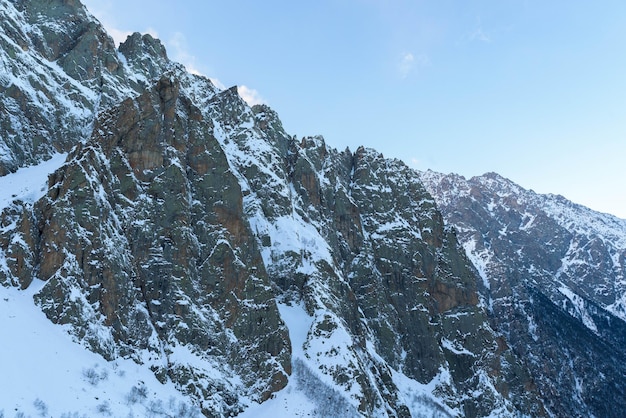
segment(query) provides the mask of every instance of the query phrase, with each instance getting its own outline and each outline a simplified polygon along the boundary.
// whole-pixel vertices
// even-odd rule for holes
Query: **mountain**
[[[546,404],[556,417],[586,416],[619,417],[626,408],[626,397],[623,390],[626,372],[626,220],[596,212],[555,195],[541,195],[525,189],[494,173],[468,179],[453,174],[446,175],[429,171],[421,174],[422,180],[435,199],[447,222],[455,228],[457,237],[480,272],[483,282],[481,292],[488,301],[490,315],[496,328],[504,333],[514,352],[525,360],[540,392],[550,396],[543,396]]]
[[[233,88],[223,90],[168,59],[164,46],[149,35],[134,34],[118,47],[78,0],[0,0],[0,107],[0,327],[7,332],[0,349],[0,369],[6,371],[0,389],[0,414],[55,416],[274,416],[479,417],[558,416],[581,406],[602,416],[590,398],[618,393],[608,383],[620,384],[612,361],[621,359],[619,326],[623,326],[623,297],[607,291],[605,299],[580,299],[577,288],[565,280],[550,293],[537,286],[525,293],[513,291],[508,299],[516,306],[536,299],[535,344],[545,351],[523,351],[515,317],[498,316],[499,295],[485,268],[456,230],[448,226],[417,172],[370,149],[337,151],[317,136],[298,138],[286,133],[277,114],[266,105],[249,106]],[[561,353],[559,339],[585,338],[590,344],[568,353],[572,362],[581,362],[570,377],[581,389],[565,397],[569,379],[549,388]],[[534,356],[556,351],[543,372]],[[517,289],[520,279],[504,275],[501,288]],[[597,358],[603,375],[595,379],[586,373]],[[561,293],[563,304],[550,302]],[[571,317],[567,331],[559,326]]]

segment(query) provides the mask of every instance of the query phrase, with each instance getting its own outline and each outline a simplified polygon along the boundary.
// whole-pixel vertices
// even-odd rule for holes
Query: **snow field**
[[[68,154],[56,154],[52,158],[37,165],[22,168],[13,173],[0,177],[0,211],[9,206],[14,200],[21,200],[25,202],[32,203],[44,196],[47,190],[47,185],[48,175],[52,173],[57,169],[62,166]]]
[[[120,417],[135,416],[200,416],[199,411],[191,406],[191,402],[178,392],[172,383],[161,384],[150,370],[127,359],[119,359],[109,362],[74,342],[61,326],[51,323],[33,303],[33,296],[46,284],[36,279],[29,288],[23,291],[13,288],[0,287],[0,326],[3,336],[0,346],[0,368],[2,375],[0,382],[0,417],[3,412],[5,417],[20,416],[87,417],[110,416]]]

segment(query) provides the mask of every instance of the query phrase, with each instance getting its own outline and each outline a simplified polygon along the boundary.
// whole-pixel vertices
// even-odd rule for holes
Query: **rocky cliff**
[[[133,34],[117,50],[99,23],[75,0],[0,1],[0,57],[4,70],[0,76],[0,173],[7,178],[21,166],[42,163],[58,153],[68,153],[64,164],[50,174],[46,187],[27,198],[16,192],[0,207],[0,290],[20,289],[34,295],[32,309],[40,310],[78,343],[115,365],[127,360],[156,377],[164,386],[171,385],[205,415],[215,417],[253,414],[259,404],[270,405],[286,393],[305,401],[307,413],[317,416],[461,417],[546,416],[570,401],[541,391],[552,375],[540,373],[516,342],[515,321],[494,320],[495,285],[490,293],[415,171],[370,149],[338,151],[327,146],[321,137],[297,138],[285,132],[277,115],[267,106],[249,107],[233,88],[223,91],[168,59],[162,44],[148,35]],[[148,393],[138,385],[123,401],[106,392],[97,395],[98,407],[86,405],[83,414],[115,410],[118,415],[132,414]],[[539,343],[549,345],[561,336],[558,327],[546,325]],[[0,408],[25,408],[22,400],[4,400]],[[30,405],[47,405],[53,411],[54,399],[36,399]],[[155,408],[146,404],[143,413],[157,416]],[[601,347],[592,346],[589,356],[602,355]]]
[[[424,172],[421,178],[434,197],[448,222],[456,228],[458,238],[481,273],[483,284],[481,292],[489,302],[490,315],[497,328],[503,331],[515,352],[526,361],[546,403],[556,417],[589,416],[620,417],[626,406],[623,384],[626,379],[626,314],[626,221],[582,207],[555,195],[539,195],[493,173],[467,180],[461,176]]]
[[[180,80],[173,72],[156,79],[152,88],[99,115],[89,140],[74,147],[63,166],[50,176],[47,194],[32,206],[15,206],[5,212],[3,283],[27,288],[35,276],[47,283],[35,296],[36,303],[54,323],[65,324],[76,339],[108,359],[127,356],[149,368],[163,381],[172,381],[210,417],[237,414],[252,402],[262,402],[286,385],[292,375],[319,382],[309,396],[327,386],[347,415],[408,416],[424,409],[446,416],[481,416],[541,410],[541,404],[506,376],[525,376],[516,359],[488,323],[476,289],[476,279],[471,266],[414,173],[398,161],[386,160],[371,150],[337,152],[326,147],[321,138],[294,139],[285,134],[275,114],[266,107],[249,108],[233,89],[219,92],[204,78]],[[294,348],[278,306],[285,312],[302,309],[306,325],[304,341]],[[419,397],[410,391],[410,385],[420,388]]]

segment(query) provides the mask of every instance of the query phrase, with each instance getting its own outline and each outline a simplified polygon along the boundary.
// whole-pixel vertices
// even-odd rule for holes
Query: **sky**
[[[535,192],[560,194],[577,203],[626,219],[626,3],[622,0],[428,0],[333,0],[301,1],[127,0],[82,0],[89,10],[101,21],[118,43],[133,31],[149,33],[163,40],[170,58],[226,87],[238,85],[240,93],[249,103],[265,103],[277,111],[287,132],[298,137],[321,134],[331,148],[356,150],[360,145],[377,149],[386,157],[403,159],[412,168],[474,176],[494,171]]]

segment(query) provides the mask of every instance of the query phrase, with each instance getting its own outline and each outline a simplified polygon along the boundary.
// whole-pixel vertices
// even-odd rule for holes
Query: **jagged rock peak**
[[[74,144],[89,137],[95,115],[99,109],[118,103],[123,98],[137,94],[136,87],[128,83],[128,74],[118,55],[112,40],[101,25],[87,12],[79,1],[14,1],[0,0],[3,7],[0,7],[0,58],[4,70],[0,78],[0,92],[3,96],[0,115],[0,176],[13,171],[22,166],[36,163],[58,152],[67,152]]]
[[[374,156],[377,158],[384,158],[383,154],[376,150],[375,149],[363,146],[359,146],[355,152],[355,156],[362,157],[366,156],[367,155]]]
[[[278,114],[271,107],[266,104],[257,104],[251,107],[254,113],[259,124],[259,128],[263,130],[270,129],[274,131],[284,131],[281,121]]]
[[[150,34],[142,34],[138,32],[134,32],[133,34],[129,35],[125,41],[120,44],[119,51],[126,55],[140,55],[147,53],[155,58],[159,58],[164,60],[168,60],[166,49],[160,40],[154,37]]]
[[[300,143],[300,148],[313,149],[321,149],[326,150],[326,144],[323,136],[320,135],[316,136],[311,136],[303,137]]]
[[[65,71],[69,75],[78,80],[89,80],[99,75],[99,65],[101,64],[110,72],[114,72],[120,67],[115,55],[115,45],[100,23],[87,11],[80,1],[66,0],[16,0],[11,2],[29,25],[26,29],[27,37],[35,50],[49,61],[56,61]]]
[[[211,95],[203,94],[202,89],[215,93],[217,89],[207,80],[198,83],[180,64],[170,62],[162,43],[148,35],[133,34],[116,50],[113,40],[95,18],[91,16],[79,1],[44,0],[22,1],[0,0],[0,61],[5,71],[0,76],[0,94],[4,95],[0,107],[0,176],[15,171],[21,166],[34,164],[59,152],[68,152],[74,145],[90,136],[97,112],[118,104],[126,98],[136,96],[165,73],[172,73],[183,80],[192,100],[200,106],[206,106]]]
[[[126,59],[132,69],[139,73],[145,73],[148,78],[156,78],[171,68],[172,64],[169,60],[164,46],[159,39],[154,38],[149,34],[142,34],[135,32],[127,37],[126,41],[120,44],[119,51]]]

